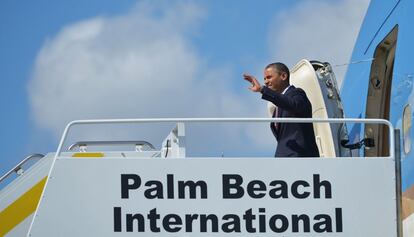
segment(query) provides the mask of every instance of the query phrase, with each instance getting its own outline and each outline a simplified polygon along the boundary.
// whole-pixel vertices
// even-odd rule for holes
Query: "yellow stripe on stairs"
[[[0,212],[0,236],[4,236],[6,234],[32,214],[36,209],[47,178],[48,177],[44,177],[44,178],[21,196],[6,208]]]

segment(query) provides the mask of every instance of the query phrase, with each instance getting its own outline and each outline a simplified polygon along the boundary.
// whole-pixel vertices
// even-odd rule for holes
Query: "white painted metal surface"
[[[325,119],[329,117],[327,111],[329,109],[326,105],[323,97],[323,93],[321,90],[316,73],[313,67],[308,60],[301,59],[292,69],[291,72],[291,83],[297,87],[303,89],[306,93],[308,98],[312,105],[312,117]],[[332,137],[332,132],[330,124],[326,123],[318,123],[313,125],[315,134],[315,138],[319,151],[321,157],[336,157],[334,141],[335,138]]]
[[[395,188],[394,161],[389,158],[361,159],[346,158],[342,159],[269,159],[265,158],[219,159],[190,158],[184,159],[84,159],[58,158],[56,161],[29,236],[130,236],[136,234],[142,236],[198,236],[202,235],[215,236],[276,236],[315,236],[320,234],[316,230],[325,230],[324,235],[328,236],[379,237],[389,237],[396,236]],[[215,214],[218,219],[218,232],[213,232],[209,222],[206,233],[200,233],[201,217],[186,224],[186,215]],[[202,198],[201,189],[196,189],[195,196],[191,198],[187,189],[179,199],[179,181],[204,181],[206,196]],[[138,232],[137,219],[131,226],[133,234],[127,230],[127,214],[143,216],[145,232]],[[225,218],[229,213],[240,219],[240,232],[224,233],[229,227],[222,227],[230,220]],[[280,187],[270,183],[276,181],[287,183],[287,198],[270,196],[269,190],[279,187],[279,193],[283,193]],[[305,232],[304,225],[300,221],[298,232],[294,232],[295,225],[291,215],[307,215],[310,219],[309,230]],[[245,194],[240,198],[223,198],[226,189],[233,195],[240,192],[242,186]],[[138,180],[129,179],[122,185],[122,175],[139,176],[141,185],[134,187]],[[236,179],[224,180],[224,177],[241,177],[243,181],[239,188],[235,188]],[[249,222],[242,217],[248,215],[250,210],[256,219]],[[331,228],[317,224],[325,221],[331,223]],[[156,212],[160,217],[153,216],[152,222],[148,215]],[[168,189],[172,190],[173,197],[168,198]],[[156,191],[156,181],[163,187]],[[302,198],[297,197],[308,192],[309,196]],[[152,199],[157,194],[164,197]],[[168,174],[175,180],[169,181]],[[283,224],[284,217],[288,221]]]
[[[410,233],[414,233],[414,214],[412,214],[403,221],[403,236],[411,236]]]
[[[151,163],[150,158],[161,151],[143,152],[136,152],[104,151],[104,158],[84,159],[72,158],[73,153],[62,153],[62,147],[71,127],[77,124],[130,123],[179,123],[167,139],[178,139],[168,158],[185,158],[185,142],[184,123],[233,122],[244,122],[267,123],[271,121],[292,122],[317,122],[340,123],[348,122],[365,123],[379,123],[386,124],[390,130],[390,150],[394,150],[393,126],[385,120],[371,119],[298,119],[226,118],[211,118],[185,119],[139,119],[74,121],[66,127],[57,152],[49,154],[25,173],[0,192],[0,206],[3,210],[40,180],[40,178],[48,176],[40,201],[35,212],[23,220],[10,231],[6,236],[19,236],[31,230],[47,233],[52,230],[51,236],[73,236],[79,234],[74,226],[61,232],[65,227],[59,228],[60,221],[66,218],[73,218],[83,223],[88,223],[89,219],[99,219],[106,214],[100,209],[93,207],[90,211],[88,206],[108,204],[105,200],[115,192],[119,192],[120,188],[113,185],[120,181],[107,180],[108,176],[114,172],[119,176],[125,171],[145,174],[148,178],[159,179],[167,174],[165,170],[172,169],[173,173],[190,180],[205,176],[208,183],[212,182],[212,186],[217,187],[221,184],[216,182],[218,172],[240,172],[240,175],[249,179],[256,177],[266,183],[270,183],[272,178],[286,177],[286,182],[295,182],[291,179],[313,179],[306,172],[311,171],[320,172],[328,178],[334,177],[342,182],[356,182],[362,185],[354,191],[360,195],[365,196],[361,189],[371,190],[369,195],[383,191],[383,199],[375,199],[374,204],[384,209],[383,201],[390,201],[390,195],[395,195],[395,190],[384,189],[383,182],[375,176],[376,165],[383,164],[380,168],[382,174],[389,184],[395,182],[395,174],[389,172],[393,166],[394,157],[392,153],[386,158],[365,160],[361,159],[333,159],[329,162],[325,159],[214,159],[181,159],[178,164],[176,159],[151,159],[160,161],[167,160],[175,160],[167,163]],[[215,200],[205,203],[198,200],[190,200],[180,199],[177,203],[171,199],[154,205],[169,205],[185,209],[193,206],[196,210],[215,211],[225,210],[241,200],[226,200],[222,202]],[[305,203],[311,212],[319,208],[325,209],[326,204],[332,203],[332,199],[311,201],[308,197],[302,202],[293,204],[289,207],[284,205],[290,200],[283,200],[275,206],[263,201],[264,209],[268,206],[273,211],[282,202],[281,211],[288,212]],[[257,200],[250,199],[244,201],[233,211],[238,215],[246,214],[246,209],[240,209],[250,203],[256,208]],[[348,205],[359,205],[355,198],[346,199],[339,199]],[[341,185],[339,193],[342,198],[344,190],[348,190],[348,186]],[[49,225],[40,224],[44,219],[51,223],[58,220],[58,224]],[[83,212],[77,217],[74,216],[79,209]],[[369,187],[369,182],[380,185]],[[341,206],[341,217],[346,215]],[[341,218],[343,227],[347,221]],[[354,161],[353,165],[344,165],[343,161],[349,164]],[[266,212],[270,219],[272,212]],[[108,203],[118,203],[114,199]],[[72,215],[61,214],[67,211]],[[95,216],[90,215],[89,211],[94,212]],[[344,229],[337,234],[346,233]],[[331,212],[325,214],[337,216]],[[259,216],[264,213],[255,213]],[[126,204],[122,201],[119,205]],[[388,202],[385,209],[389,208]],[[188,235],[184,232],[181,236]]]
[[[161,157],[164,158],[184,158],[186,157],[185,136],[185,127],[184,123],[180,123],[182,122],[176,124],[176,125],[167,136],[162,143],[161,153]]]
[[[10,184],[0,191],[0,211],[4,210],[19,198],[26,192],[40,181],[47,176],[54,158],[54,153],[49,153],[16,179],[11,182]],[[5,236],[23,236],[27,234],[32,220],[33,218],[33,214],[26,218],[9,232]]]

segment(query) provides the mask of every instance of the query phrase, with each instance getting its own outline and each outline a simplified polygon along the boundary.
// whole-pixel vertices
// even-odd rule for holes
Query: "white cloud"
[[[224,68],[209,68],[207,62],[199,55],[189,39],[206,14],[200,6],[186,2],[179,2],[171,5],[158,2],[145,1],[140,3],[127,15],[116,17],[98,17],[67,26],[55,37],[47,41],[37,57],[32,79],[29,84],[30,104],[35,123],[39,127],[52,133],[55,138],[59,137],[65,125],[70,121],[77,119],[116,118],[185,117],[202,117],[257,116],[257,100],[232,93],[231,86],[228,82],[234,75]],[[197,129],[199,138],[207,135],[211,137],[206,144],[197,144],[201,150],[209,150],[208,145],[216,140],[230,143],[237,147],[248,149],[247,143],[253,142],[240,137],[239,142],[234,139],[240,135],[246,136],[239,126],[232,129],[222,126],[209,131]],[[112,138],[126,133],[116,131],[109,132],[100,128],[99,137],[95,130],[92,137],[102,139],[109,134]],[[141,130],[151,141],[159,131]],[[211,132],[221,132],[221,137],[214,137]],[[272,145],[274,141],[267,130],[270,138],[267,145]],[[126,131],[133,134],[139,130]],[[89,139],[92,133],[88,130]]]
[[[336,1],[320,0],[306,0],[297,4],[292,8],[278,13],[270,25],[269,34],[269,47],[271,50],[273,59],[286,62],[291,67],[302,58],[329,62],[333,65],[348,63],[365,13],[369,4],[369,0],[340,0]],[[335,67],[334,70],[340,85],[341,84],[347,67]]]
[[[241,75],[233,75],[232,70],[225,68],[212,68],[209,63],[197,50],[197,46],[192,43],[191,38],[205,18],[206,14],[203,7],[190,1],[169,2],[155,1],[140,1],[134,9],[126,15],[114,17],[97,17],[67,26],[57,35],[46,42],[37,57],[31,80],[28,87],[32,116],[37,128],[51,133],[55,139],[59,137],[65,125],[70,121],[77,119],[117,118],[184,117],[249,117],[266,116],[266,103],[258,99],[259,95],[246,92],[237,94],[232,88],[232,79]],[[346,62],[349,57],[368,1],[351,0],[347,1],[312,1],[306,0],[276,16],[269,36],[270,48],[274,58],[286,62],[290,65],[304,57],[329,61],[333,64]],[[274,140],[267,125],[242,127],[237,125],[208,126],[203,129],[190,127],[187,131],[188,135],[194,137],[187,142],[200,154],[206,151],[223,151],[225,155],[231,151],[237,150],[239,154],[254,154],[252,148],[265,154],[272,155],[274,148]],[[143,139],[140,134],[145,134],[145,138],[158,146],[171,125],[167,125],[163,131],[154,131],[153,127],[142,130],[129,128],[121,130],[95,129],[93,133],[79,129],[78,134],[85,133],[96,140],[108,138],[122,139],[127,135],[136,135],[138,139]]]

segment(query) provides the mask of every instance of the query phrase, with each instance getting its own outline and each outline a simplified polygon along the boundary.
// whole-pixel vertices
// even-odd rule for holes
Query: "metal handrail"
[[[394,137],[394,127],[389,121],[382,119],[323,119],[301,118],[179,118],[175,119],[163,118],[154,119],[114,119],[92,120],[78,120],[70,122],[65,128],[53,160],[49,170],[48,177],[52,177],[51,174],[54,168],[55,162],[62,152],[62,148],[70,128],[75,125],[82,124],[107,124],[114,123],[118,124],[123,123],[157,123],[176,122],[174,123],[182,122],[186,123],[209,122],[271,122],[296,123],[344,123],[348,122],[353,123],[374,123],[387,125],[389,129],[390,152],[388,158],[396,159],[393,155],[395,150]],[[30,225],[29,232],[30,234],[32,229],[35,218],[33,218]],[[34,214],[36,216],[39,209],[38,207],[42,201],[39,201],[38,205]],[[46,188],[50,179],[47,179],[45,185]],[[44,188],[41,197],[43,197],[45,189]]]
[[[14,172],[18,173],[17,172],[22,169],[20,167],[28,161],[34,158],[42,158],[45,156],[42,154],[33,154],[28,156],[21,161],[14,167],[10,170],[4,175],[0,178],[0,183],[4,180],[10,175]]]
[[[68,151],[73,151],[75,148],[83,146],[89,146],[87,145],[94,146],[109,146],[126,145],[145,146],[147,146],[152,149],[155,150],[155,147],[150,143],[146,141],[80,141],[73,144],[68,147]]]
[[[216,122],[249,122],[247,123],[254,122],[254,123],[261,122],[272,122],[295,123],[358,123],[381,124],[388,126],[389,130],[390,153],[388,157],[393,159],[392,152],[394,149],[394,127],[389,121],[382,119],[324,119],[302,118],[153,118],[151,119],[111,119],[89,120],[76,120],[69,123],[66,127],[63,133],[57,150],[55,154],[55,158],[53,164],[56,159],[61,154],[63,145],[67,137],[68,132],[72,126],[82,124],[111,124],[134,123],[162,123],[171,122],[198,123],[203,122],[207,123]]]

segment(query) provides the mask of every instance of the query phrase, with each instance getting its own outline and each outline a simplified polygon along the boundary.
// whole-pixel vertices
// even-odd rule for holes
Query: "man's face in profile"
[[[284,90],[286,86],[285,87],[286,82],[285,81],[287,76],[286,73],[281,73],[275,70],[274,68],[270,67],[264,70],[264,82],[267,87],[280,93]]]

